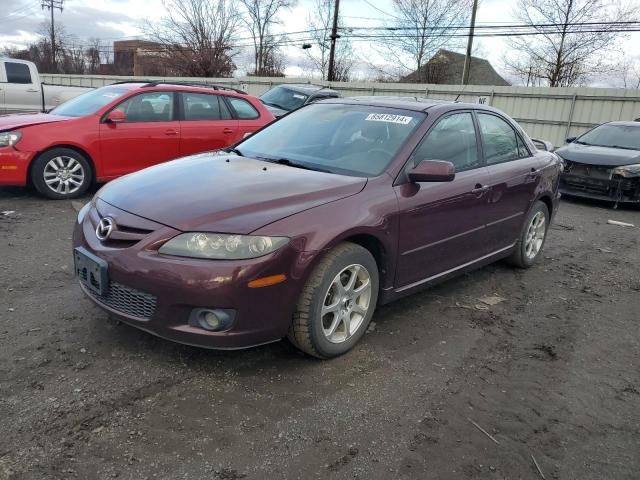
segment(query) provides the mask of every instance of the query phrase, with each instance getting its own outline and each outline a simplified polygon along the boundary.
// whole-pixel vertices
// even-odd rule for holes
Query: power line
[[[56,55],[55,32],[55,28],[54,13],[55,9],[59,9],[62,13],[64,0],[42,0],[41,8],[48,8],[50,12],[51,16],[51,30],[50,34],[51,38],[51,54],[52,66],[54,73],[57,69]]]

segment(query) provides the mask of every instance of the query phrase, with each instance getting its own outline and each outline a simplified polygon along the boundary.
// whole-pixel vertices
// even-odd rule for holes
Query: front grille
[[[149,320],[153,316],[156,306],[156,297],[152,295],[115,282],[110,282],[106,294],[100,295],[87,289],[84,290],[99,302],[109,307],[118,312],[144,320]]]

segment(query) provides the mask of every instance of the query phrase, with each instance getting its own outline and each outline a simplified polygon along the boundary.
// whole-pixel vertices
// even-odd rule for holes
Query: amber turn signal
[[[282,282],[286,280],[286,276],[283,274],[276,274],[278,275],[273,275],[256,279],[249,282],[248,285],[249,288],[259,288],[274,285]]]

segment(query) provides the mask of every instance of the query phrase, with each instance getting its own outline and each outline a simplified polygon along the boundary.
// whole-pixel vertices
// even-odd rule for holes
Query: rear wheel
[[[511,264],[520,268],[527,268],[531,267],[538,257],[542,250],[545,242],[549,224],[549,214],[548,207],[541,201],[537,201],[529,213],[526,219],[514,252],[508,260]]]
[[[344,354],[356,344],[364,334],[373,315],[377,301],[378,289],[378,269],[375,260],[369,251],[355,244],[346,242],[337,246],[326,255],[315,268],[307,281],[300,297],[289,334],[289,338],[295,346],[310,355],[320,358],[330,358]]]
[[[32,183],[40,194],[52,199],[68,199],[77,197],[83,194],[90,186],[92,177],[90,164],[85,156],[74,150],[66,148],[55,148],[42,153],[34,162],[31,173]]]

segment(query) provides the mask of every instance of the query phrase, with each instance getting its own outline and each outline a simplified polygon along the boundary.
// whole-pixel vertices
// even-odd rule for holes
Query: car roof
[[[627,126],[640,128],[640,121],[613,121],[611,122],[604,123],[607,125],[622,126]]]
[[[420,111],[424,112],[435,107],[442,107],[453,110],[466,109],[473,109],[491,111],[498,111],[491,107],[474,103],[461,103],[435,99],[416,97],[407,97],[363,96],[361,97],[352,97],[323,100],[321,103],[326,103],[359,105],[363,105],[401,109],[412,111]]]
[[[146,82],[124,81],[107,85],[107,87],[114,87],[126,89],[130,91],[135,90],[145,90],[156,91],[161,90],[199,92],[205,91],[210,93],[213,90],[220,94],[224,94],[234,96],[244,96],[248,95],[247,93],[229,86],[213,84],[201,84],[181,82],[166,82],[158,81]]]
[[[310,95],[316,92],[321,90],[339,95],[337,91],[325,86],[313,84],[293,84],[285,83],[276,86],[287,88],[298,92],[303,93]]]

